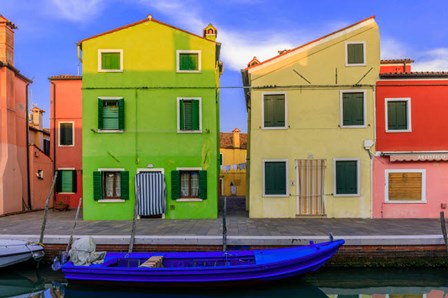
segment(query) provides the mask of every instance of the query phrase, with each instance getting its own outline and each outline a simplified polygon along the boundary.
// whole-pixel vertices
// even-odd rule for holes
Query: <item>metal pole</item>
[[[40,238],[39,243],[43,243],[44,234],[46,223],[48,211],[49,200],[53,192],[53,191],[56,181],[58,175],[58,171],[56,171],[54,175],[50,191],[46,199],[45,207],[44,216],[41,229]]]
[[[138,207],[139,203],[138,201],[140,194],[140,188],[138,185],[135,198],[134,213],[132,229],[131,233],[131,237],[129,245],[128,253],[130,253],[133,251],[133,247],[135,238],[136,228],[136,219],[138,215]]]
[[[447,254],[448,252],[448,240],[446,226],[445,224],[444,211],[441,211],[440,213],[440,217],[442,232],[444,239],[444,241],[446,246]]]
[[[82,201],[82,196],[81,198],[80,196],[79,201],[76,214],[75,217],[74,223],[70,237],[66,248],[66,254],[68,254],[69,248],[73,240],[73,237],[78,218],[81,205]]]
[[[223,251],[226,252],[227,250],[227,234],[226,219],[227,201],[227,197],[224,197],[223,212],[223,229],[222,227],[223,233]]]

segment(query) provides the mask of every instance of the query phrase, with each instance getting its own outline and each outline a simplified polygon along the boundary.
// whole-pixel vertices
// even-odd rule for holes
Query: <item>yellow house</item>
[[[374,149],[374,111],[375,83],[379,73],[380,57],[380,43],[379,30],[373,16],[357,23],[290,50],[280,51],[279,55],[262,62],[254,58],[242,72],[247,104],[249,141],[248,150],[248,179],[249,217],[254,218],[290,218],[300,216],[312,216],[334,218],[370,218],[372,213],[371,190],[371,153]]]
[[[221,196],[245,196],[246,190],[246,163],[247,141],[247,134],[240,133],[240,129],[236,128],[230,133],[220,133],[220,157],[221,163],[219,192]]]

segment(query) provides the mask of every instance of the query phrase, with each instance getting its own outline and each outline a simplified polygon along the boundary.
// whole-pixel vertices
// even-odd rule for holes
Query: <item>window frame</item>
[[[177,50],[176,53],[176,72],[179,73],[201,73],[202,69],[202,61],[201,56],[202,58],[201,52],[203,51],[199,50]],[[197,54],[198,56],[198,69],[196,70],[181,70],[180,67],[180,58],[181,54]]]
[[[98,72],[109,72],[114,73],[119,72],[123,72],[123,49],[98,49]],[[119,53],[120,55],[120,68],[118,69],[103,69],[102,60],[102,54],[104,53]]]
[[[198,172],[198,176],[200,171],[204,171],[202,167],[179,167],[175,169],[177,170],[175,171],[184,172]],[[199,197],[180,197],[174,201],[179,202],[201,202],[205,200]],[[181,187],[179,184],[179,189],[181,189]],[[198,183],[200,183],[199,180]],[[200,189],[200,184],[199,187]]]
[[[117,199],[105,199],[104,192],[105,184],[106,183],[102,183],[102,192],[103,194],[102,199],[96,200],[94,201],[101,203],[122,203],[127,201],[129,200],[121,199],[123,198]],[[104,173],[109,172],[123,172],[127,171],[123,168],[98,168],[97,171],[101,173],[101,178],[103,182],[104,182]],[[120,184],[120,192],[122,195],[121,182]],[[119,178],[122,179],[122,177]]]
[[[367,94],[366,90],[341,90],[340,93],[340,127],[343,128],[366,128],[367,126],[367,109],[366,102],[367,104],[366,95]],[[363,93],[363,125],[344,125],[344,97],[343,99],[345,93]]]
[[[261,128],[267,130],[279,130],[288,129],[288,111],[287,96],[287,92],[263,92],[261,95]],[[268,127],[265,126],[264,111],[264,105],[265,95],[283,95],[284,97],[285,112],[284,121],[285,122],[284,126]]]
[[[262,191],[263,197],[273,198],[276,197],[283,197],[281,198],[289,197],[288,186],[289,177],[288,172],[289,167],[288,164],[288,159],[267,159],[262,161],[262,187],[263,187]],[[285,164],[285,193],[283,194],[266,194],[266,163],[270,163],[268,162],[284,162]]]
[[[385,129],[387,133],[397,133],[408,132],[412,132],[411,102],[411,98],[409,97],[405,97],[401,98],[385,98]],[[407,116],[407,129],[401,130],[392,130],[388,128],[388,108],[389,110],[388,103],[391,102],[401,102],[403,101],[407,103],[407,110],[406,108]]]
[[[336,158],[334,159],[333,160],[333,196],[336,197],[359,197],[361,192],[360,189],[361,188],[360,181],[360,159],[358,158]],[[357,165],[356,169],[357,173],[356,172],[357,182],[357,193],[355,194],[338,194],[337,191],[337,162],[341,162],[342,161],[356,161],[356,165]]]
[[[200,97],[177,97],[177,133],[187,133],[185,134],[194,133],[202,133],[202,98]],[[199,124],[199,129],[197,130],[181,130],[180,127],[180,101],[183,100],[197,100],[199,103],[199,109],[198,114],[199,120],[198,118]]]
[[[366,41],[350,41],[345,43],[345,66],[351,67],[352,66],[365,66],[367,65],[366,56]],[[363,46],[363,63],[349,63],[348,58],[348,46],[353,44],[362,44]]]
[[[74,147],[75,145],[75,122],[73,121],[58,121],[58,147]],[[72,126],[72,130],[71,128],[72,134],[72,144],[68,145],[61,144],[61,124],[67,124],[65,123],[70,123]]]
[[[124,104],[124,97],[109,97],[102,96],[98,97],[98,100],[105,101],[117,101],[117,105],[120,100],[123,100],[123,124],[122,122],[123,129],[103,129],[105,128],[99,129],[98,127],[98,133],[123,133],[125,129],[125,122],[124,115],[125,111]],[[119,121],[118,127],[120,127],[120,115],[118,119]],[[98,121],[97,126],[99,123],[100,119],[98,119]],[[120,114],[120,109],[118,113]],[[98,113],[100,112],[98,111],[97,111]]]
[[[384,195],[385,195],[384,199],[385,203],[396,204],[426,204],[427,202],[426,191],[426,169],[386,169],[385,172],[385,191]],[[389,173],[420,173],[422,174],[421,181],[421,200],[418,201],[414,200],[390,200],[389,197]]]

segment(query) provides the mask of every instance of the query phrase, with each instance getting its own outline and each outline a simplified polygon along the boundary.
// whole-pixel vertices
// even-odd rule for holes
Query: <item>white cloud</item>
[[[412,59],[416,57],[409,57],[409,55],[408,51],[409,47],[397,40],[392,38],[385,37],[381,39],[381,59],[399,59],[410,58]]]
[[[72,21],[83,21],[93,17],[99,14],[102,8],[103,0],[51,0],[48,6],[48,14]],[[58,10],[55,13],[54,9]]]
[[[439,48],[431,50],[425,52],[419,56],[417,61],[413,65],[413,71],[448,71],[448,48]]]

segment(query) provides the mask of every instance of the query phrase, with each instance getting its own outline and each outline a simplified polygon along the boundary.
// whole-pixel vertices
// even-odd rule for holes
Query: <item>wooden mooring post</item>
[[[444,211],[441,211],[440,214],[441,227],[444,240],[447,252],[448,254],[448,240],[446,227],[445,222]]]

